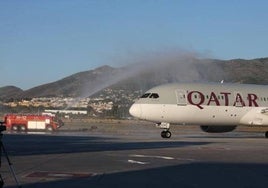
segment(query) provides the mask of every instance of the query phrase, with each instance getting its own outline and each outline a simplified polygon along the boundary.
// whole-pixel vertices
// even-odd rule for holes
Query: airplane
[[[132,116],[142,120],[146,120],[156,123],[156,126],[164,130],[161,133],[162,138],[171,138],[170,126],[171,124],[192,125],[199,125],[202,131],[210,133],[220,133],[233,131],[238,126],[262,126],[260,127],[268,126],[268,86],[263,85],[245,84],[217,83],[172,83],[154,87],[146,92],[130,107],[129,112]],[[265,134],[265,137],[268,138],[268,130]]]

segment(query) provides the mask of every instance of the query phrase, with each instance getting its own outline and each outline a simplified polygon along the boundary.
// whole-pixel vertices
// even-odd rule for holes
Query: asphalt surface
[[[70,188],[95,187],[127,187],[134,188],[152,187],[156,188],[160,187],[211,188],[219,187],[252,188],[268,188],[268,139],[264,138],[262,133],[256,133],[234,132],[222,134],[211,134],[203,133],[198,129],[188,129],[180,128],[174,132],[171,139],[160,139],[160,130],[150,127],[141,129],[134,126],[128,129],[124,127],[124,131],[96,132],[88,130],[80,131],[61,131],[51,134],[36,133],[24,134],[4,133],[3,142],[20,185],[25,188],[62,187]],[[2,159],[1,174],[5,183],[5,187],[18,187],[11,172],[5,156],[3,154]]]

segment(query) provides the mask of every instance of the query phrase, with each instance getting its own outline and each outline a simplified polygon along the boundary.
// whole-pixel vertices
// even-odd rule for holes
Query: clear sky
[[[219,59],[228,59],[241,58],[250,59],[262,57],[268,57],[268,0],[226,0],[222,1],[210,0],[89,0],[0,0],[0,68],[1,72],[0,87],[8,85],[14,85],[23,89],[28,89],[46,83],[55,81],[75,73],[93,69],[102,65],[121,66],[122,60],[130,56],[169,49],[178,48],[195,52]]]

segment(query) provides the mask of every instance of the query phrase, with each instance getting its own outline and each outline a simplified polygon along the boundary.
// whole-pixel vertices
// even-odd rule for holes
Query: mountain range
[[[226,60],[191,58],[190,58],[185,58],[158,59],[148,62],[142,62],[117,68],[106,65],[95,69],[74,74],[54,82],[41,85],[27,90],[23,90],[15,86],[6,86],[0,88],[0,99],[19,98],[46,97],[85,97],[99,94],[106,88],[110,88],[114,90],[124,90],[129,92],[140,91],[144,91],[154,86],[161,84],[173,82],[219,82],[223,80],[226,82],[235,82],[261,84],[268,84],[268,58],[261,58],[249,60],[240,59]]]

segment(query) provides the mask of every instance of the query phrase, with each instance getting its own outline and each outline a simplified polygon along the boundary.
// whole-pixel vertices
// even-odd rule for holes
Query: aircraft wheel
[[[266,132],[265,133],[265,137],[268,138],[268,131]]]
[[[162,131],[161,133],[161,137],[164,138],[166,138],[166,134],[164,133],[167,131]]]
[[[161,137],[164,138],[170,138],[171,136],[171,132],[169,131],[162,131],[161,133]]]
[[[170,131],[166,131],[165,136],[167,137],[165,138],[170,138],[171,136],[171,132]]]

